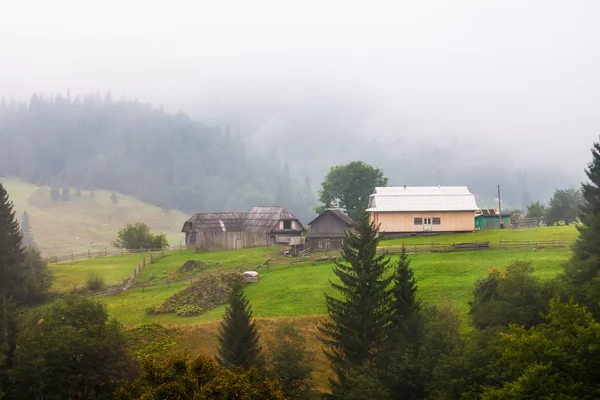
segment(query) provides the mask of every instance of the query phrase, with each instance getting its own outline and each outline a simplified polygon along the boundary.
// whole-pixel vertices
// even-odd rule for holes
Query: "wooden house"
[[[466,186],[405,187],[378,187],[370,197],[368,209],[370,220],[380,225],[380,231],[388,233],[456,232],[474,231],[475,212],[479,209],[473,195]]]
[[[204,250],[227,250],[276,245],[277,244],[296,244],[301,241],[301,236],[305,229],[298,219],[283,207],[254,207],[249,212],[219,213],[203,213],[195,214],[184,223],[182,230],[186,236],[186,245],[192,248]]]
[[[327,209],[308,224],[312,228],[307,236],[306,240],[310,247],[315,250],[341,249],[343,233],[353,229],[354,221],[343,211],[339,209]]]

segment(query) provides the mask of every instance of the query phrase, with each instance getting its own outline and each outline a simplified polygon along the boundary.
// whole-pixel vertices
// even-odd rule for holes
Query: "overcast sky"
[[[422,138],[451,141],[453,137],[492,147],[518,158],[524,163],[564,163],[565,169],[579,172],[589,159],[589,148],[600,132],[600,0],[493,1],[489,0],[334,1],[130,0],[0,0],[0,96],[28,99],[33,92],[65,92],[112,91],[113,98],[136,97],[172,111],[181,110],[209,123],[239,122],[254,134],[284,134],[290,125],[306,116],[316,121],[326,120],[321,132],[318,122],[310,134],[355,134],[407,140]]]

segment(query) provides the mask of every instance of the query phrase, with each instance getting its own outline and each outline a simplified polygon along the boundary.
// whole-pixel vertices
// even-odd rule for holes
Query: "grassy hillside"
[[[88,191],[82,191],[80,197],[76,197],[75,190],[71,189],[70,200],[66,202],[61,201],[53,202],[50,196],[50,188],[37,186],[15,178],[2,177],[0,180],[6,188],[20,218],[25,210],[29,215],[33,233],[39,248],[46,255],[63,255],[72,252],[85,252],[89,250],[110,248],[110,244],[114,239],[117,231],[126,223],[141,221],[147,223],[153,231],[166,233],[171,245],[179,244],[181,236],[180,230],[187,216],[179,211],[165,211],[129,196],[117,194],[118,203],[114,204],[110,199],[111,191],[95,190],[93,199]]]
[[[419,294],[426,301],[437,304],[453,301],[466,318],[467,303],[471,298],[475,281],[486,274],[491,267],[504,267],[514,259],[531,260],[536,274],[542,278],[551,278],[560,271],[562,262],[571,254],[566,250],[545,250],[541,251],[491,251],[437,254],[416,254],[411,256],[412,265],[419,283]],[[255,316],[261,318],[295,317],[325,314],[323,294],[330,292],[329,279],[334,279],[331,263],[315,263],[305,262],[294,264],[277,264],[259,270],[262,277],[258,284],[248,285],[247,294],[253,306]],[[110,314],[126,324],[151,323],[192,325],[221,318],[224,307],[219,307],[200,316],[192,317],[180,317],[173,315],[147,315],[146,309],[160,305],[167,297],[185,288],[191,279],[171,283],[134,289],[115,296],[98,298],[108,306]],[[174,254],[172,258],[162,259],[146,268],[139,279],[148,281],[152,276],[166,276],[180,266],[186,259],[207,260],[210,253],[201,254],[185,252]],[[264,259],[263,255],[242,250],[223,252],[220,256],[224,263],[215,267],[221,270],[255,265]]]

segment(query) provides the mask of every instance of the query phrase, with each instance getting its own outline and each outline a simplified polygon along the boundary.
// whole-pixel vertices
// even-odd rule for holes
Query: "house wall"
[[[330,213],[322,215],[312,222],[311,226],[311,230],[310,235],[329,234],[340,234],[345,231],[351,229],[351,228],[338,217]]]
[[[394,233],[407,232],[421,232],[425,231],[440,232],[448,232],[471,231],[475,230],[475,215],[473,211],[449,211],[445,212],[370,212],[370,220],[375,222],[376,225],[381,223],[380,231]],[[427,218],[440,218],[440,225],[414,225],[414,218],[422,218],[423,222]]]
[[[475,225],[476,229],[488,230],[495,229],[500,229],[500,220],[498,215],[480,215],[475,218]],[[502,215],[502,221],[505,227],[509,227],[510,223],[511,223],[511,219],[510,215]]]
[[[307,241],[310,246],[312,250],[337,250],[341,249],[342,241],[342,237],[324,237],[315,236],[311,237],[307,237]]]
[[[274,236],[268,233],[252,232],[196,232],[196,239],[195,243],[190,243],[189,245],[199,250],[207,250],[211,251],[220,250],[230,250],[257,247],[269,246],[274,245]]]

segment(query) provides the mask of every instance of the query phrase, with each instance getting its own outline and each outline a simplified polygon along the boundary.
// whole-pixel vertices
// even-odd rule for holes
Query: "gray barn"
[[[353,229],[354,221],[340,209],[329,209],[326,210],[309,223],[311,230],[306,239],[311,249],[318,250],[341,249],[343,233]]]
[[[218,213],[203,213],[195,214],[184,223],[182,230],[186,235],[186,246],[203,250],[226,250],[268,246],[280,244],[296,244],[300,242],[301,235],[305,230],[299,220],[283,207],[253,207],[250,212]]]

